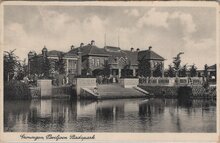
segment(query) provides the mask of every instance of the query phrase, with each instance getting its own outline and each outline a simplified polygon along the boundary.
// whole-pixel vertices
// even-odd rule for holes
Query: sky
[[[165,68],[172,63],[172,58],[180,52],[185,52],[181,56],[182,64],[190,65],[195,64],[199,69],[203,69],[205,64],[211,65],[216,63],[216,13],[215,8],[205,7],[152,7],[146,6],[142,7],[134,6],[128,6],[124,7],[116,6],[34,6],[24,6],[8,5],[4,7],[4,50],[8,51],[11,50],[16,49],[15,54],[22,59],[27,58],[28,51],[35,51],[39,54],[44,46],[44,45],[50,50],[60,50],[65,52],[69,51],[71,45],[78,47],[82,42],[86,44],[90,43],[91,40],[95,40],[96,45],[101,48],[105,45],[113,46],[120,46],[122,49],[129,50],[132,46],[134,49],[147,50],[149,46],[152,46],[152,50],[154,51],[166,59],[165,64]]]

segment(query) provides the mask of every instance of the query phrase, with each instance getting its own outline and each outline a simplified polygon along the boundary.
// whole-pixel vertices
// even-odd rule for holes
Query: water
[[[99,101],[70,101],[66,99],[52,99],[50,100],[42,100],[20,101],[5,101],[4,108],[4,131],[7,132],[152,132],[216,132],[216,106],[214,102],[199,100],[194,100],[190,103],[184,104],[172,99],[148,99],[150,100],[142,99],[123,99]]]

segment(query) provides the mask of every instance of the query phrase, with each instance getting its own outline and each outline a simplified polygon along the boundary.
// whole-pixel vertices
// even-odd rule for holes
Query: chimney
[[[71,50],[75,49],[74,48],[74,45],[71,45]]]
[[[153,46],[149,46],[149,51],[151,51],[152,47]]]
[[[95,45],[95,41],[93,39],[91,42],[92,47],[93,46]]]
[[[82,43],[81,42],[80,47],[83,47],[84,45],[84,43]]]
[[[133,52],[134,48],[132,46],[131,48],[131,52]]]
[[[138,52],[141,50],[138,48],[135,50]]]

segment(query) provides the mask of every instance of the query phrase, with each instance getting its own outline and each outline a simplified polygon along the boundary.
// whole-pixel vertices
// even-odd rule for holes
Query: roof
[[[138,65],[138,51],[129,51],[125,50],[127,51],[122,51],[126,53],[126,56],[131,65]]]
[[[138,52],[136,51],[132,51],[134,52],[126,50],[121,50],[120,47],[106,46],[104,48],[109,55],[110,55],[109,58],[109,64],[116,64],[120,58],[124,58],[126,61],[126,62],[131,64],[132,65],[136,65],[138,64],[137,57]]]
[[[216,69],[216,64],[209,66],[208,69]]]
[[[57,57],[61,54],[63,54],[65,53],[60,51],[54,50],[49,51],[47,52],[47,56],[52,57]]]
[[[138,52],[138,60],[144,60],[142,59],[149,60],[161,60],[161,61],[165,60],[165,59],[153,51],[151,50],[146,50]]]
[[[65,53],[64,57],[69,58],[76,57],[77,55],[78,50],[75,48],[73,50],[72,48],[69,52]]]
[[[88,55],[92,56],[90,55],[97,56],[95,55],[100,56],[109,56],[105,49],[101,48],[98,47],[94,45],[89,44],[87,45],[73,49],[68,52],[68,54],[77,54],[79,49],[80,49],[80,50],[82,54],[82,56]]]
[[[107,52],[109,56],[108,63],[111,64],[117,64],[119,59],[123,57],[125,60],[126,58],[126,53],[125,53],[122,51],[121,50],[119,47],[105,46],[105,48],[104,48],[106,52]]]
[[[113,52],[119,52],[121,50],[120,47],[108,46],[106,46],[104,47],[106,51]]]

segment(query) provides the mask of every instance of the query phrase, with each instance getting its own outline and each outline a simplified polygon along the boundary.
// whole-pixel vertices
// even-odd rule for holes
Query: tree
[[[50,64],[49,60],[47,56],[44,56],[42,60],[43,60],[42,65],[42,70],[43,78],[47,79],[48,78],[49,78]]]
[[[162,77],[162,64],[160,64],[162,63],[158,64],[155,66],[155,70],[153,72],[153,76],[156,77]]]
[[[16,49],[13,50],[8,52],[9,51],[4,51],[4,81],[9,81],[17,76],[17,71],[20,65],[19,60],[18,62],[18,58],[14,53],[14,52]]]
[[[30,59],[29,60],[29,66],[30,74],[35,74],[39,75],[43,73],[42,70],[43,63],[43,59],[36,55],[36,54]]]
[[[59,73],[60,74],[64,74],[65,72],[65,65],[64,58],[63,60],[64,54],[62,53],[58,55],[58,61],[55,62],[55,71],[56,69]]]
[[[204,66],[204,75],[207,79],[208,75],[208,65],[206,63]]]
[[[146,77],[150,77],[151,73],[151,70],[150,72],[151,65],[149,60],[140,60],[138,66],[139,71],[138,69],[138,75]]]
[[[197,66],[196,68],[195,64],[193,64],[190,69],[190,75],[191,77],[195,77],[197,74]]]
[[[167,72],[169,77],[174,77],[175,76],[175,72],[173,67],[171,66],[173,65],[169,65],[168,71]]]
[[[186,64],[180,69],[179,74],[179,76],[182,77],[186,77],[187,75],[187,65]]]
[[[176,57],[173,58],[174,69],[175,71],[176,77],[177,77],[179,73],[181,60],[180,55],[185,53],[181,52],[179,53],[178,53]]]
[[[110,74],[110,65],[109,65],[107,60],[105,60],[103,66],[103,72],[104,76],[109,76]]]
[[[17,76],[17,80],[23,80],[24,77],[28,75],[28,67],[26,63],[26,59],[22,60],[24,61],[19,61],[19,64],[17,72],[18,73]]]
[[[133,73],[131,69],[130,70],[131,64],[131,62],[130,61],[126,61],[126,63],[122,70],[122,77],[132,77],[133,75]]]

